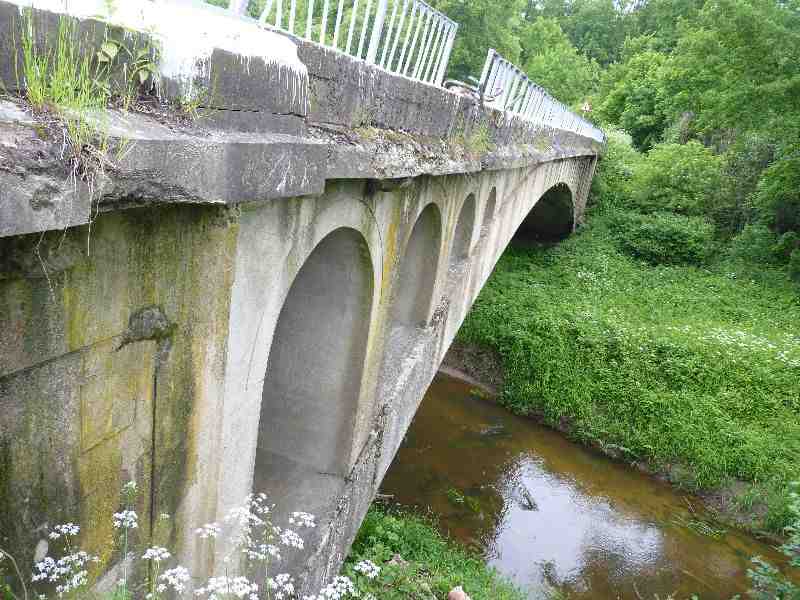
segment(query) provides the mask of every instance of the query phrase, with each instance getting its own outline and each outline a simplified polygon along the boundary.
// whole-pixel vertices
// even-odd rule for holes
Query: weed
[[[84,147],[94,144],[97,137],[103,137],[100,129],[93,118],[99,110],[105,108],[110,98],[110,90],[107,84],[107,73],[94,62],[91,53],[85,51],[84,44],[78,39],[74,20],[64,17],[60,19],[55,48],[39,48],[35,41],[37,35],[32,10],[24,9],[22,20],[22,79],[19,83],[34,111],[55,113],[63,122],[64,149],[71,152],[71,158],[77,169]]]
[[[478,156],[492,150],[495,144],[492,143],[488,119],[484,118],[472,119],[467,120],[463,116],[459,116],[454,126],[450,135],[450,140],[453,145],[461,148],[469,155],[474,156]]]
[[[405,600],[409,598],[445,597],[452,588],[459,585],[473,598],[490,598],[494,600],[521,600],[526,596],[491,568],[479,557],[441,536],[437,531],[434,523],[419,515],[375,506],[367,513],[342,572],[358,583],[363,590],[385,600]],[[356,568],[363,560],[380,566],[380,572],[372,579],[365,579]]]

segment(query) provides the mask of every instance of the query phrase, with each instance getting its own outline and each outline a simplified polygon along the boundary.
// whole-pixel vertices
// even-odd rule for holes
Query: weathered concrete
[[[254,118],[165,125],[143,115],[111,112],[104,117],[112,149],[128,145],[97,172],[92,190],[72,183],[54,141],[20,102],[0,106],[0,544],[15,548],[25,564],[51,524],[80,517],[84,528],[80,543],[103,558],[98,572],[112,571],[121,558],[113,552],[111,514],[120,508],[119,488],[130,478],[139,483],[137,506],[142,524],[133,545],[166,544],[198,575],[221,571],[225,546],[196,538],[193,528],[219,519],[253,490],[268,492],[283,514],[294,509],[315,511],[321,522],[306,552],[292,564],[310,592],[335,574],[425,392],[461,322],[514,232],[527,219],[537,233],[563,234],[581,221],[598,151],[597,143],[562,131],[537,130],[434,87],[414,83],[309,43],[297,49],[308,70],[308,90],[261,99],[256,90],[275,81],[269,73],[247,82],[235,57],[213,54],[227,70],[228,87],[205,111],[252,113]],[[281,107],[304,94],[310,99],[307,114],[295,106],[279,124]]]

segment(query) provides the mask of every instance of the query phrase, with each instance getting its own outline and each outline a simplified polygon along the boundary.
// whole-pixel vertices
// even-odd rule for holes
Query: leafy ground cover
[[[379,505],[373,505],[363,522],[342,573],[354,580],[363,592],[385,600],[430,600],[434,598],[445,598],[450,590],[459,585],[474,600],[523,600],[526,596],[485,563],[481,558],[442,536],[436,529],[435,524],[421,515],[388,509]],[[380,567],[380,572],[373,578],[368,577],[356,568],[366,560]]]

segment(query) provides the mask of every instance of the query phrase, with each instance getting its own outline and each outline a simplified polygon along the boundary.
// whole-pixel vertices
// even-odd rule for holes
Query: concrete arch
[[[299,269],[284,300],[274,332],[262,389],[253,487],[255,491],[267,491],[275,502],[287,507],[318,507],[320,502],[332,498],[349,470],[362,377],[366,355],[374,292],[374,269],[367,242],[360,232],[347,226],[332,231],[320,241]]]
[[[442,219],[441,212],[437,204],[431,202],[425,206],[419,214],[406,242],[404,254],[401,260],[394,286],[394,294],[390,311],[391,324],[416,327],[426,325],[430,315],[432,300],[436,283],[442,235]]]
[[[497,187],[493,186],[489,193],[484,210],[482,227],[487,230],[495,216],[497,200]]]
[[[514,235],[512,243],[517,244],[544,243],[561,241],[571,234],[575,226],[575,211],[574,196],[570,186],[563,182],[559,182],[548,189],[539,199],[523,220]]]
[[[463,202],[456,222],[450,252],[450,265],[452,266],[466,259],[470,254],[477,207],[475,193],[470,193]]]

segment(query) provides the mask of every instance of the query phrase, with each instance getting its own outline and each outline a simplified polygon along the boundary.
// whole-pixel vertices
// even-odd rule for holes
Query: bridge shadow
[[[516,231],[508,245],[519,248],[528,248],[539,247],[543,245],[553,245],[565,239],[574,231],[575,223],[573,193],[565,183],[559,183],[547,190],[536,203],[526,216]]]

